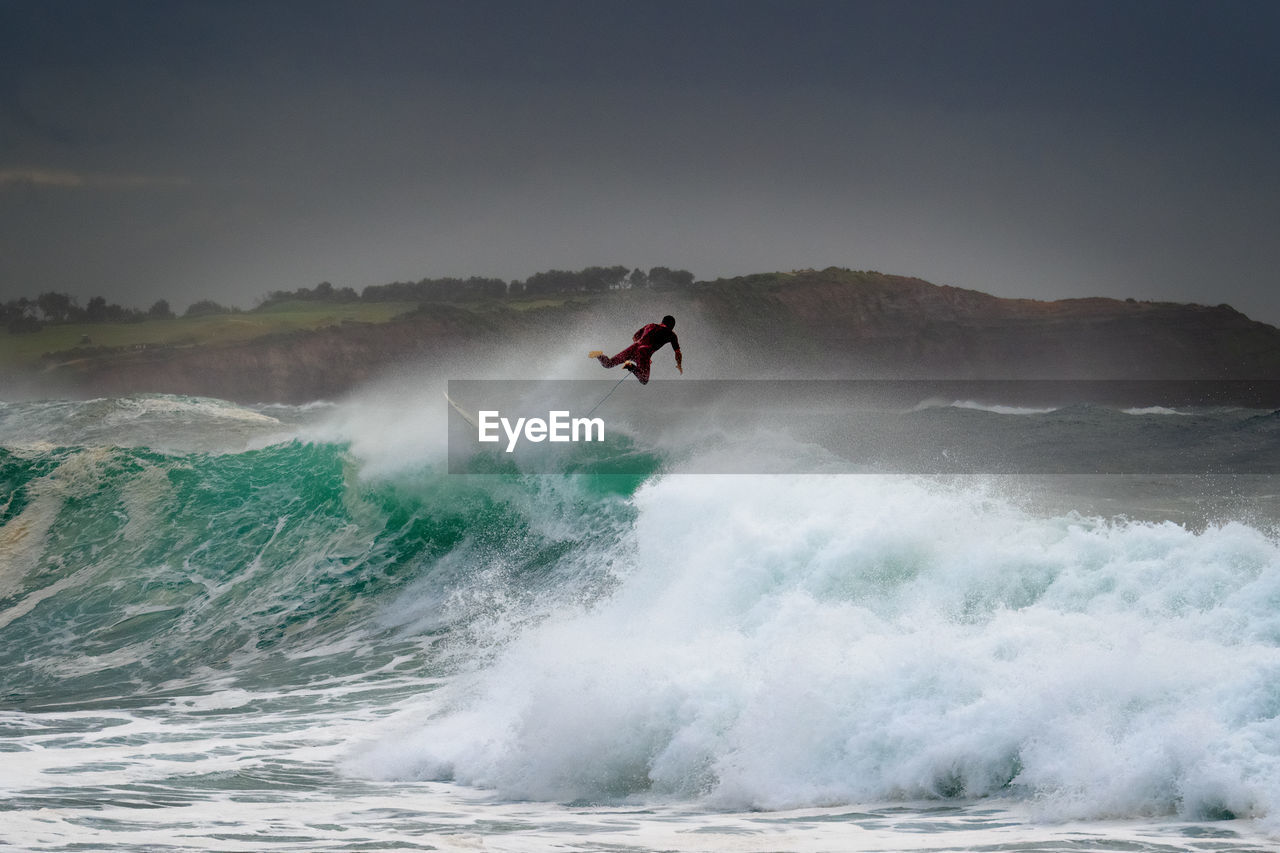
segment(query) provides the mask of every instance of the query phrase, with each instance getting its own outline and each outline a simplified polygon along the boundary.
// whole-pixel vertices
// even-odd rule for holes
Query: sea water
[[[628,475],[523,473],[449,474],[440,444],[447,408],[437,390],[302,407],[252,406],[173,396],[0,404],[0,849],[30,851],[531,850],[877,850],[1248,851],[1280,848],[1280,544],[1272,476],[948,476],[834,473],[846,447],[756,430],[691,447],[654,443],[641,431],[614,439],[634,464]],[[1207,433],[1237,435],[1263,468],[1275,419],[1267,412],[1118,406],[1089,413],[1094,423],[1185,430],[1189,445]],[[1081,427],[1081,412],[960,402],[891,413],[905,430],[927,419],[993,418],[990,429],[1061,453]],[[711,453],[758,459],[765,474],[689,474]]]

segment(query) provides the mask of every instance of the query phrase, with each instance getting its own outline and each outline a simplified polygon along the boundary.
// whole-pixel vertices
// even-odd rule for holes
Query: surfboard
[[[455,411],[467,422],[475,428],[479,429],[478,421],[476,417],[465,409],[458,403],[450,397],[446,391],[444,394],[451,408]]]

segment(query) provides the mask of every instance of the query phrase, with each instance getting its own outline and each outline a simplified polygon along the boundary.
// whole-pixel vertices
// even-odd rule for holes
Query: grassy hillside
[[[277,304],[250,312],[152,320],[130,323],[87,323],[48,325],[37,332],[25,334],[0,334],[0,366],[21,368],[34,366],[44,355],[65,354],[69,358],[101,348],[113,349],[143,346],[193,346],[243,343],[264,336],[338,326],[345,322],[380,323],[417,308],[417,303],[345,303],[293,302]]]

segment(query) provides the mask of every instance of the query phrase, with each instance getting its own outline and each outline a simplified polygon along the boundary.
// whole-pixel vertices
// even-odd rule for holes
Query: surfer
[[[606,368],[611,368],[621,364],[625,370],[632,372],[641,384],[647,384],[650,374],[652,354],[669,342],[672,346],[678,371],[682,374],[682,356],[677,337],[673,330],[676,321],[672,315],[665,315],[659,324],[649,323],[634,333],[632,344],[611,358],[599,350],[591,351],[588,356],[596,359]]]

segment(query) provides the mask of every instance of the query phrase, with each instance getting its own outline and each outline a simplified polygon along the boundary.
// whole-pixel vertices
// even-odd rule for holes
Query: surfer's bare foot
[[[603,351],[597,350],[588,352],[588,358],[598,358],[603,355]]]

